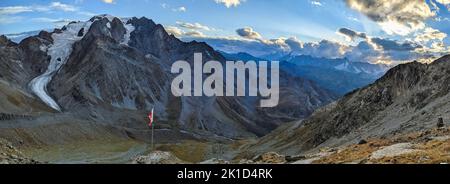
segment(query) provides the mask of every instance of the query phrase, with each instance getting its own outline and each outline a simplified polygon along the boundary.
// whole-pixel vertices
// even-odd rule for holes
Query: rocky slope
[[[26,157],[16,148],[10,143],[8,141],[1,139],[0,140],[0,164],[37,164],[41,163],[37,161]]]
[[[450,127],[441,127],[420,131],[416,131],[411,133],[399,134],[383,138],[373,138],[359,141],[358,143],[337,147],[324,147],[312,153],[307,153],[295,155],[285,155],[274,152],[268,152],[252,157],[246,157],[242,154],[227,163],[265,164],[446,164],[450,163]]]
[[[338,101],[318,110],[309,118],[301,122],[297,122],[281,127],[265,137],[248,149],[255,153],[259,153],[267,151],[277,151],[284,154],[294,154],[315,151],[323,147],[333,147],[351,144],[367,138],[388,137],[396,134],[417,131],[423,131],[435,127],[438,119],[442,118],[444,123],[448,123],[450,119],[450,56],[446,56],[430,64],[423,64],[416,62],[400,65],[390,70],[380,79],[373,84],[348,94]]]

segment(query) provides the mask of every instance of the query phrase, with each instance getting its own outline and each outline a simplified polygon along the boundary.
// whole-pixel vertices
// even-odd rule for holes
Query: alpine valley
[[[385,65],[350,61],[346,59],[327,59],[304,55],[287,55],[277,58],[280,62],[280,98],[278,106],[271,108],[259,108],[261,97],[174,97],[171,92],[171,82],[177,76],[171,73],[171,64],[179,60],[185,60],[194,66],[194,53],[202,53],[203,61],[218,61],[224,64],[228,61],[268,61],[245,53],[228,53],[216,50],[204,42],[184,42],[167,32],[164,27],[147,18],[120,18],[108,15],[98,15],[87,21],[73,21],[61,28],[50,31],[41,31],[16,42],[5,36],[0,36],[0,146],[13,149],[0,149],[10,155],[0,156],[0,161],[8,163],[32,162],[55,163],[285,163],[308,160],[310,155],[322,152],[325,147],[331,155],[363,140],[368,141],[382,139],[395,135],[429,131],[429,137],[444,137],[450,135],[441,129],[432,132],[439,118],[446,122],[450,120],[450,84],[449,57],[444,57],[430,64],[414,62],[393,67]],[[154,140],[157,151],[150,150],[151,132],[147,124],[147,114],[154,108],[155,121]],[[448,159],[448,146],[447,151],[443,158]],[[326,159],[322,156],[314,159]],[[329,151],[332,147],[336,152]]]

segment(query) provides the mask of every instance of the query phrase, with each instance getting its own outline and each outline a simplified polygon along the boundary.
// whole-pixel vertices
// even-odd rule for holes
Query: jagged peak
[[[154,21],[145,17],[136,18],[138,17],[133,17],[128,19],[127,24],[131,24],[136,27],[142,27],[152,29],[157,25]]]
[[[16,43],[12,41],[7,37],[5,35],[1,35],[0,38],[0,46],[12,46],[17,45]]]

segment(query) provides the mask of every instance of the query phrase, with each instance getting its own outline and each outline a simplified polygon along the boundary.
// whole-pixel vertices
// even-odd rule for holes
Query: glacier
[[[83,38],[85,34],[82,36],[78,36],[79,31],[84,28],[85,32],[88,31],[92,23],[90,20],[86,22],[77,22],[71,23],[67,25],[65,30],[60,33],[53,33],[52,36],[54,43],[47,48],[47,54],[51,56],[51,60],[47,69],[43,74],[31,80],[29,84],[30,88],[34,94],[38,97],[45,103],[52,108],[56,110],[61,112],[61,108],[55,100],[48,94],[47,90],[47,86],[54,76],[59,70],[67,61],[72,51],[73,44]]]

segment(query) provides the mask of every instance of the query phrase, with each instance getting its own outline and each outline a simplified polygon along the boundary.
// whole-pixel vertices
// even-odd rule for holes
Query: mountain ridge
[[[448,108],[449,104],[450,55],[447,55],[430,64],[424,64],[416,62],[398,65],[390,70],[381,78],[374,83],[363,88],[347,94],[336,102],[317,110],[307,119],[302,122],[298,122],[283,126],[263,138],[252,146],[253,151],[258,152],[269,149],[288,154],[295,154],[314,151],[324,147],[336,147],[353,143],[369,138],[388,137],[400,133],[404,133],[433,128],[439,118],[443,118],[444,122],[450,120]]]

